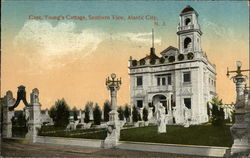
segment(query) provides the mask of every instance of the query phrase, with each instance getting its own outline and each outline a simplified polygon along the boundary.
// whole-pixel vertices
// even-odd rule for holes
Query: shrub
[[[144,106],[143,113],[143,119],[144,121],[148,121],[148,111]]]
[[[124,115],[126,119],[126,121],[128,121],[130,117],[131,113],[131,109],[129,107],[127,103],[125,106]]]
[[[221,108],[222,102],[222,100],[219,100],[218,97],[214,97],[211,102],[212,106],[212,117],[211,119],[212,125],[217,126],[221,126],[225,124],[224,113],[224,111],[222,107]]]
[[[133,106],[132,117],[133,122],[138,122],[139,120],[139,114],[135,106]]]
[[[93,111],[94,123],[96,125],[100,125],[101,121],[101,111],[99,106],[96,102],[96,104]]]
[[[49,114],[52,119],[53,119],[54,123],[55,126],[58,127],[66,127],[68,125],[69,121],[70,109],[65,100],[63,99],[59,100],[57,100],[54,105],[50,108]]]
[[[78,120],[77,109],[75,106],[72,110],[73,110],[73,113],[74,121]]]
[[[117,111],[118,113],[119,120],[124,120],[124,111],[121,106],[120,106]]]
[[[90,121],[90,108],[94,107],[93,106],[93,102],[90,102],[90,101],[86,103],[85,106],[85,114],[84,121],[85,123],[89,123]]]
[[[109,100],[106,100],[104,103],[103,109],[104,115],[104,121],[107,122],[109,121],[109,113],[111,110],[111,102],[110,104]]]

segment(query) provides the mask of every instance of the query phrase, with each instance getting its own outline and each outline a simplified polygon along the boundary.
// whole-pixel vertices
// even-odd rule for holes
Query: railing
[[[149,90],[147,91],[152,92],[166,91],[172,91],[172,85],[163,85],[161,86],[153,86],[149,87]]]
[[[191,29],[195,28],[194,27],[194,25],[188,25],[184,26],[178,27],[178,31],[186,30]]]

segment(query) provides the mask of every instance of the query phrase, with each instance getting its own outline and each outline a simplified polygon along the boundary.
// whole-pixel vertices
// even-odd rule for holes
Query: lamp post
[[[106,85],[108,90],[110,90],[111,100],[111,110],[116,110],[117,98],[117,92],[120,88],[121,82],[121,78],[119,79],[117,78],[116,80],[116,74],[112,73],[111,76],[111,81],[109,77],[106,79]]]
[[[246,82],[247,76],[243,75],[242,72],[250,71],[249,69],[247,70],[242,70],[241,67],[242,65],[240,61],[236,61],[237,70],[233,71],[229,71],[227,67],[227,74],[228,78],[230,75],[228,74],[232,73],[236,73],[236,75],[232,77],[233,81],[236,85],[236,90],[237,96],[236,94],[235,113],[235,122],[231,128],[230,128],[234,141],[233,145],[231,149],[231,154],[233,155],[237,153],[241,153],[245,152],[250,148],[249,139],[249,135],[248,131],[249,127],[249,123],[247,118],[248,116],[246,109],[247,105],[247,100],[248,94],[246,90]]]
[[[109,121],[107,124],[107,137],[105,138],[104,145],[105,148],[112,148],[116,146],[119,140],[120,136],[120,123],[118,117],[118,113],[116,109],[117,107],[117,92],[120,88],[121,82],[121,78],[119,79],[117,78],[116,80],[116,76],[113,72],[111,75],[111,79],[108,77],[106,80],[106,85],[108,90],[110,90],[111,102],[111,110],[109,113]]]

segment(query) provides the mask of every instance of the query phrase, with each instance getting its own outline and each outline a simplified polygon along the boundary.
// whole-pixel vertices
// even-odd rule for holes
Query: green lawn
[[[182,126],[176,126],[170,125],[172,126],[167,126],[167,133],[157,134],[157,127],[155,126],[142,127],[138,128],[125,129],[121,131],[121,135],[120,140],[123,141],[146,142],[158,143],[177,144],[193,145],[216,146],[228,147],[232,146],[233,141],[230,132],[230,126],[216,127],[209,125],[202,125],[190,126],[189,128],[185,128]],[[80,138],[95,139],[99,139],[104,140],[107,135],[105,129],[92,129],[84,130],[68,131],[58,130],[44,129],[39,135],[46,136],[67,137]]]
[[[119,140],[126,141],[147,142],[160,143],[177,144],[196,145],[215,146],[219,146],[228,147],[232,146],[233,141],[230,132],[230,126],[219,127],[215,127],[210,125],[198,125],[194,126],[190,126],[189,128],[185,128],[182,126],[167,126],[167,133],[158,134],[157,131],[157,127],[155,126],[143,127],[139,128],[127,129],[121,131],[121,139]]]
[[[64,128],[56,127],[58,128],[51,126],[43,126],[39,131],[39,135],[42,136],[62,137],[80,138],[97,139],[102,139],[104,140],[106,136],[106,130],[104,129],[78,129],[74,131],[65,131]]]

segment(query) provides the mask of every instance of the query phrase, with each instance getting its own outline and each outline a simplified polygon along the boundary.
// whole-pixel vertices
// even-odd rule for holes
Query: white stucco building
[[[182,124],[184,121],[184,106],[190,109],[192,115],[191,124],[199,124],[208,121],[207,108],[207,102],[211,100],[216,94],[216,70],[215,65],[210,63],[205,52],[201,49],[201,38],[202,34],[200,26],[198,22],[198,14],[191,6],[186,6],[181,12],[179,16],[180,21],[177,28],[178,48],[170,46],[159,53],[155,53],[155,48],[150,48],[150,54],[140,60],[136,60],[131,57],[129,61],[130,89],[130,98],[132,106],[136,106],[142,115],[142,109],[145,107],[149,109],[149,119],[154,118],[152,110],[155,104],[159,101],[163,104],[166,109],[166,115],[168,119],[168,124]]]

